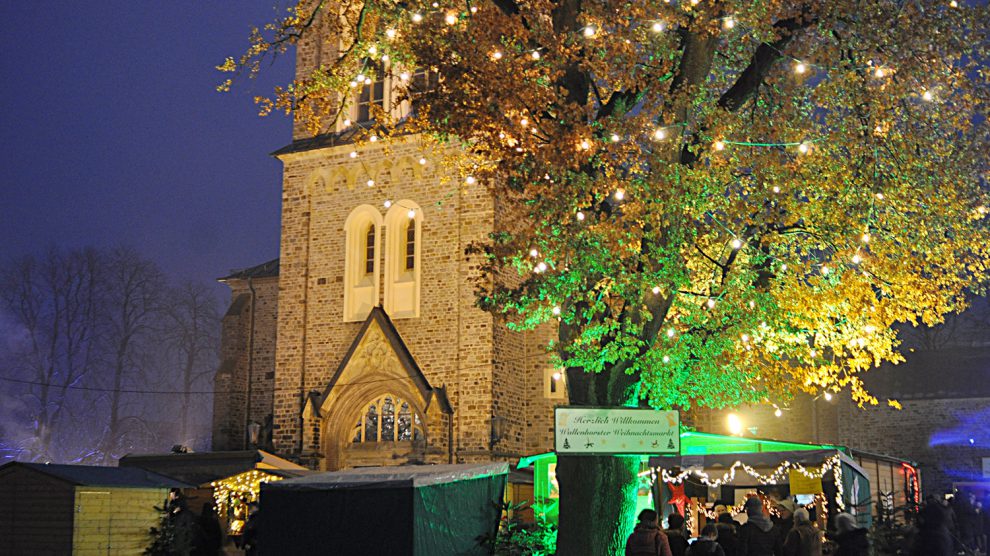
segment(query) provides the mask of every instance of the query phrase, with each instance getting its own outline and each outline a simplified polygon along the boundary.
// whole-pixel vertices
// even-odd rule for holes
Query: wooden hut
[[[142,469],[12,462],[0,467],[0,552],[6,555],[72,554],[139,555],[150,542],[149,529],[159,523],[160,515],[155,506],[162,507],[171,488],[185,488],[190,485]]]

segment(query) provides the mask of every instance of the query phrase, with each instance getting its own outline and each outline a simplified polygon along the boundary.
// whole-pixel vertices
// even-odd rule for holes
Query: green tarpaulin
[[[484,537],[494,535],[497,530],[508,470],[506,462],[471,465],[449,465],[364,468],[322,474],[263,484],[260,497],[259,543],[262,554],[356,554],[406,554],[418,556],[481,555],[491,552],[480,542]]]

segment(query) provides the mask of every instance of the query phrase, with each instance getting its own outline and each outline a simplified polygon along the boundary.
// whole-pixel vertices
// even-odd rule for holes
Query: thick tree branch
[[[718,106],[732,112],[737,110],[753,97],[771,69],[774,63],[783,57],[782,51],[793,39],[798,31],[808,27],[815,23],[816,19],[802,15],[778,21],[773,27],[780,33],[781,38],[771,44],[763,43],[758,47],[749,64],[736,81],[719,99]]]

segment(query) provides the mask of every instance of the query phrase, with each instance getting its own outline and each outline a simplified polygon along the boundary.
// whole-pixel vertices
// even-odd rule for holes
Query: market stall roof
[[[137,468],[127,468],[81,465],[47,464],[41,463],[19,462],[14,461],[0,467],[0,471],[14,469],[18,467],[24,468],[53,477],[77,486],[121,487],[126,488],[188,488],[193,486],[153,472]]]
[[[508,473],[508,464],[500,461],[495,463],[477,464],[426,465],[359,468],[300,477],[266,484],[264,489],[289,490],[329,490],[334,489],[391,487],[403,485],[415,488],[445,483],[503,475]]]
[[[268,470],[283,470],[306,471],[306,468],[263,450],[232,451],[149,454],[127,454],[118,461],[119,467],[135,467],[149,470],[187,482],[201,485],[253,469]]]

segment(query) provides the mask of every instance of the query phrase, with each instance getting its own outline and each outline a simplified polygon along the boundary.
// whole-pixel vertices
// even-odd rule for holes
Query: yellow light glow
[[[743,424],[739,416],[734,413],[730,413],[727,417],[727,426],[729,431],[731,435],[738,436],[742,435],[743,429]]]

